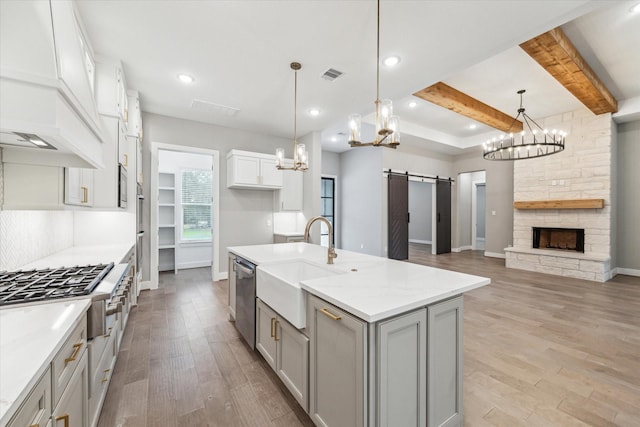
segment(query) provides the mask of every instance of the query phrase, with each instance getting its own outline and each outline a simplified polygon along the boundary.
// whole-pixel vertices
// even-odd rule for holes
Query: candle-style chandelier
[[[308,170],[308,155],[306,149],[305,144],[298,144],[297,139],[297,71],[301,69],[301,64],[297,62],[291,62],[290,67],[294,72],[294,128],[293,143],[294,147],[293,160],[293,166],[285,166],[285,153],[284,148],[277,148],[276,151],[277,164],[276,166],[278,170],[285,170],[304,171]]]
[[[565,147],[565,140],[567,133],[563,131],[555,129],[549,130],[543,128],[525,113],[525,109],[522,104],[522,96],[525,90],[520,90],[517,92],[520,96],[520,105],[517,115],[507,131],[499,137],[495,137],[483,143],[484,152],[483,157],[488,160],[517,160],[541,157],[561,152]],[[511,132],[514,125],[521,116],[528,129],[516,133]]]
[[[377,1],[377,42],[376,65],[376,88],[375,115],[376,133],[374,141],[366,143],[361,142],[361,116],[358,114],[351,114],[348,119],[349,133],[349,143],[351,147],[374,146],[381,146],[395,149],[400,144],[399,120],[397,116],[393,116],[393,112],[392,101],[387,99],[379,100],[379,77],[380,55],[380,0]]]

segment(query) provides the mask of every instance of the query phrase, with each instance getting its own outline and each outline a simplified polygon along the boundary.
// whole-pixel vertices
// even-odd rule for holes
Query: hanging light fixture
[[[527,159],[545,156],[561,152],[565,147],[565,140],[567,133],[563,131],[555,129],[549,130],[543,128],[525,113],[525,109],[522,104],[522,96],[525,90],[520,90],[517,92],[520,96],[520,106],[517,114],[506,133],[497,138],[493,138],[483,143],[484,152],[483,157],[488,160],[514,160]],[[511,130],[518,119],[521,116],[528,129],[514,134]]]
[[[348,119],[349,133],[349,143],[351,147],[374,146],[381,146],[395,149],[400,143],[399,121],[397,117],[393,115],[392,101],[387,99],[379,100],[379,79],[380,57],[380,0],[377,1],[377,42],[376,65],[376,86],[375,117],[376,133],[374,141],[366,143],[361,142],[361,116],[358,114],[351,114]]]
[[[285,166],[285,153],[284,148],[276,148],[277,165],[276,166],[278,170],[283,170],[306,171],[308,168],[308,155],[304,144],[298,144],[297,139],[297,71],[301,69],[301,64],[297,62],[291,62],[290,67],[294,72],[294,127],[293,144],[294,148],[293,159],[293,165],[289,167]]]

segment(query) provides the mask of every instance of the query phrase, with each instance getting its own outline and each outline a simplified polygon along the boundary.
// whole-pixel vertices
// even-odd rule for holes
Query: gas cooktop
[[[9,272],[0,272],[0,306],[23,303],[40,302],[56,299],[89,295],[113,267],[114,263],[94,265],[56,268],[37,270]]]

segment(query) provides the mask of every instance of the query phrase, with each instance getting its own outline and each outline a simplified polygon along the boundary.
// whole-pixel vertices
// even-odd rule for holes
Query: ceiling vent
[[[339,71],[332,68],[331,68],[324,72],[324,73],[321,77],[326,80],[330,81],[334,81],[337,78],[343,74],[343,73]]]
[[[234,116],[241,110],[238,108],[232,107],[197,99],[194,99],[191,104],[191,108],[197,110],[212,113],[219,113],[224,114],[228,116]]]

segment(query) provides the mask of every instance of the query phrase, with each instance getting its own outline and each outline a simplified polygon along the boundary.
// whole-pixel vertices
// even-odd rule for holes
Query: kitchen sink
[[[279,314],[297,328],[301,329],[306,327],[306,300],[304,291],[300,286],[301,281],[317,279],[346,272],[332,267],[319,266],[304,260],[295,260],[279,263],[261,265],[257,267],[256,295]]]

